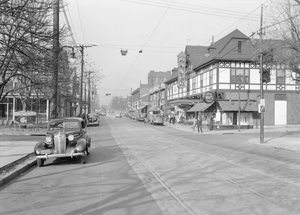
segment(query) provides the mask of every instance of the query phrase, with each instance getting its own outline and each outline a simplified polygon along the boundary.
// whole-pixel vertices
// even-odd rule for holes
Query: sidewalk
[[[28,169],[36,164],[35,156],[34,155],[33,150],[36,143],[35,141],[1,141],[0,144],[0,186],[6,183],[21,174]],[[45,135],[45,130],[27,129],[14,128],[10,128],[6,126],[0,126],[0,135],[11,135],[40,136]]]
[[[248,140],[249,143],[254,144],[258,144],[264,147],[270,147],[298,152],[300,152],[300,125],[290,125],[286,126],[264,126],[264,133],[276,133],[280,132],[282,135],[274,137],[264,138],[264,143],[260,143],[260,138],[255,138]],[[214,130],[210,131],[207,126],[203,126],[203,134],[208,135],[216,135],[246,133],[255,133],[260,134],[260,128],[246,129],[240,129],[240,131],[236,130]],[[197,127],[194,132],[191,125],[183,125],[183,126],[179,124],[171,125],[169,123],[165,123],[165,126],[183,131],[198,134]],[[293,132],[293,135],[287,135],[286,132]]]

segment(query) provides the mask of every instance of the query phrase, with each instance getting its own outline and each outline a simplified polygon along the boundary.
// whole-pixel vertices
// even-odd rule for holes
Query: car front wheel
[[[81,156],[81,162],[82,164],[86,164],[86,155],[82,155],[84,156]]]
[[[86,154],[89,155],[90,154],[89,149],[89,148],[86,144]]]
[[[44,159],[37,159],[37,163],[38,167],[42,167],[44,164]]]

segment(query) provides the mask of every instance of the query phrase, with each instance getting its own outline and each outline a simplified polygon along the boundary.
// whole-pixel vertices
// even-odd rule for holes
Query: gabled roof
[[[207,50],[208,46],[195,46],[187,45],[185,50],[185,54],[188,55],[188,59],[190,60],[192,67],[193,68],[195,68],[197,65],[203,58],[207,52]]]
[[[237,29],[232,32],[219,40],[207,48],[207,52],[198,64],[195,66],[197,70],[213,61],[220,60],[250,60],[254,57],[253,56],[255,50],[248,37]],[[238,41],[242,41],[242,52],[238,53]]]
[[[178,70],[176,69],[177,70],[173,69],[173,72],[170,78],[169,78],[163,83],[166,84],[176,81],[178,78]]]

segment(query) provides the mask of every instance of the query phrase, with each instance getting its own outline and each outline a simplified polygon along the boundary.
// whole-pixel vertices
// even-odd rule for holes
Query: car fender
[[[83,145],[81,146],[85,149],[87,142],[85,139],[79,139],[76,144],[76,146],[81,145]]]
[[[45,147],[46,143],[42,141],[40,142],[39,142],[35,145],[34,149],[34,153],[36,154],[36,150],[39,149],[40,150],[44,150],[47,148]]]

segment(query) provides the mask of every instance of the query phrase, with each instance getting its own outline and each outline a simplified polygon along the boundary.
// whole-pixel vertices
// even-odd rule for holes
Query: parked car
[[[121,113],[116,113],[115,116],[115,118],[122,118],[122,117]]]
[[[99,118],[97,114],[95,113],[90,113],[92,114],[88,114],[87,117],[87,126],[99,126],[100,124]]]
[[[77,157],[81,157],[81,163],[86,164],[86,157],[89,153],[89,149],[91,146],[91,138],[85,128],[86,127],[85,122],[82,118],[76,117],[68,117],[70,118],[54,119],[49,121],[47,127],[46,137],[44,141],[37,143],[34,148],[34,152],[36,156],[37,164],[40,167],[44,165],[45,160],[51,158],[70,157],[72,158]]]
[[[164,125],[164,119],[163,114],[159,111],[150,111],[148,115],[148,119],[147,121],[151,123],[149,124],[157,125],[155,124]]]

